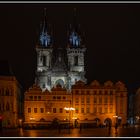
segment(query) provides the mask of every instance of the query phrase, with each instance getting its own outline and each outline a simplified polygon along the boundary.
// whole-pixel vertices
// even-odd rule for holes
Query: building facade
[[[139,103],[140,99],[140,87],[139,90],[138,88],[134,97],[134,117],[135,123],[140,123],[140,101]]]
[[[123,124],[127,122],[127,90],[124,84],[121,82],[120,81],[114,84],[110,81],[106,81],[103,85],[98,82],[99,81],[94,80],[90,85],[87,85],[80,81],[75,84],[72,89],[72,94],[73,98],[72,99],[73,103],[73,107],[75,108],[74,116],[72,117],[77,118],[79,118],[79,120],[98,120],[100,124],[105,124],[109,122],[110,122],[114,125],[116,123]]]
[[[94,121],[98,121],[98,123],[105,124],[109,122],[110,122],[114,125],[116,122],[122,124],[126,123],[127,121],[127,90],[124,84],[120,81],[114,84],[110,81],[105,82],[102,86],[99,82],[95,80],[90,85],[86,85],[84,82],[80,81],[76,82],[76,84],[72,86],[72,88],[71,92],[69,92],[59,84],[50,91],[47,90],[42,92],[41,88],[39,86],[35,85],[28,90],[25,94],[24,108],[25,120],[26,123],[39,122],[42,120],[48,121],[52,121],[56,118],[60,120],[60,121],[69,120],[76,120],[74,119],[81,121],[85,120]],[[65,109],[70,107],[74,108],[74,110],[69,111]]]
[[[74,23],[69,30],[67,46],[66,48],[56,48],[53,46],[52,37],[49,33],[46,23],[46,15],[45,17],[40,35],[39,42],[36,47],[37,55],[37,74],[35,83],[29,90],[25,92],[24,105],[25,124],[29,124],[34,123],[34,124],[41,123],[47,123],[47,121],[52,121],[56,118],[61,121],[68,120],[77,120],[82,121],[87,120],[95,122],[99,124],[103,124],[112,123],[113,125],[116,123],[122,124],[127,122],[127,89],[124,83],[120,82],[114,83],[110,81],[105,82],[104,84],[100,84],[98,81],[94,80],[91,84],[87,85],[85,76],[84,61],[84,53],[86,50],[77,26]],[[58,51],[55,55],[54,50]]]
[[[0,71],[0,117],[1,127],[9,128],[13,128],[18,127],[19,123],[19,119],[21,111],[21,87],[17,80],[16,80],[15,76],[11,75],[9,72],[5,74],[7,67],[4,71],[4,73],[1,73]],[[3,65],[2,69],[4,67]]]

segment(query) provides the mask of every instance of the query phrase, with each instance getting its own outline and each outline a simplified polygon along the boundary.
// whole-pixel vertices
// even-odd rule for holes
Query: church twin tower
[[[80,80],[86,83],[85,73],[84,64],[84,54],[86,50],[86,49],[83,42],[82,35],[80,34],[79,27],[76,22],[76,19],[74,19],[74,23],[71,27],[71,24],[70,27],[67,40],[66,48],[58,47],[54,47],[51,32],[50,34],[47,24],[47,22],[46,11],[44,15],[44,19],[40,32],[39,41],[36,47],[37,57],[37,65],[36,78],[36,82],[44,92],[46,89],[50,90],[54,87],[58,85],[60,85],[68,90],[70,90],[72,85],[74,85],[76,81]]]

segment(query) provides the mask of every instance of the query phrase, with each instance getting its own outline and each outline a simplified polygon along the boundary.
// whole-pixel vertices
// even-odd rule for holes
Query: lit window
[[[7,103],[6,106],[6,111],[9,111],[10,109],[9,103]]]
[[[3,102],[3,111],[5,111],[5,106]]]
[[[34,113],[37,113],[37,108],[34,108]]]
[[[108,99],[109,98],[105,97],[104,102],[106,105],[108,103]]]
[[[9,96],[9,91],[10,90],[6,89],[6,96]]]
[[[110,113],[113,113],[113,108],[110,108]]]
[[[82,89],[81,94],[84,94],[84,91]]]
[[[1,94],[3,97],[5,95],[5,91],[3,87],[1,90],[2,93]]]
[[[120,103],[120,113],[123,113],[123,100],[121,98]]]
[[[69,113],[68,109],[67,111],[66,109],[66,113]]]
[[[40,108],[40,112],[43,113],[44,113],[44,108]]]
[[[110,95],[110,102],[112,105],[113,101],[113,95]]]
[[[38,100],[41,100],[41,96],[38,96]]]
[[[108,91],[105,91],[105,95],[109,94],[108,93]]]
[[[53,113],[56,113],[56,108],[53,108]]]
[[[86,99],[86,101],[89,105],[90,101],[90,99],[89,95]]]
[[[98,91],[94,91],[93,95],[94,93],[96,96],[97,92]]]
[[[108,108],[106,107],[104,111],[106,112],[104,113],[108,113]]]
[[[79,91],[77,90],[76,89],[75,94],[79,94]]]
[[[61,99],[61,96],[57,96],[57,99]]]
[[[103,91],[99,90],[99,94],[102,94],[102,92]]]
[[[100,95],[99,100],[99,104],[102,104],[102,97]]]
[[[13,111],[13,103],[11,103],[11,111]]]
[[[75,110],[75,113],[79,113],[79,109],[77,107]]]
[[[94,113],[97,113],[97,109],[98,108],[94,107]]]
[[[28,113],[31,113],[31,108],[28,108]]]
[[[77,96],[75,99],[76,104],[77,103],[79,103],[79,98]]]
[[[81,108],[81,113],[84,113],[84,108]]]
[[[110,95],[114,94],[113,93],[112,89],[110,92]]]
[[[81,99],[81,103],[84,104],[84,96],[82,96]]]
[[[102,113],[102,107],[99,107],[99,113]]]
[[[87,108],[86,112],[89,113],[90,113],[90,108]]]
[[[87,94],[90,94],[90,91],[87,91]]]
[[[53,99],[56,99],[56,96],[53,96]]]
[[[33,96],[29,96],[29,100],[33,100]]]
[[[97,103],[97,99],[98,98],[94,97],[94,103]]]
[[[37,100],[37,96],[34,96],[34,100]]]
[[[60,113],[63,113],[63,109],[61,107],[60,109]]]

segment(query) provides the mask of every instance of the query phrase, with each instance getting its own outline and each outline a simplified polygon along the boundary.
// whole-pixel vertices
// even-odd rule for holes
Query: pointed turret
[[[43,47],[47,47],[51,46],[52,42],[51,35],[49,34],[47,20],[46,12],[46,8],[44,8],[44,18],[42,26],[41,24],[40,36],[39,41],[39,45],[41,45]]]
[[[82,43],[81,40],[82,42],[79,28],[79,24],[77,22],[77,17],[76,13],[77,15],[76,8],[74,8],[74,9],[73,24],[71,25],[70,23],[70,26],[68,38],[68,42],[71,48],[72,47],[81,47]]]

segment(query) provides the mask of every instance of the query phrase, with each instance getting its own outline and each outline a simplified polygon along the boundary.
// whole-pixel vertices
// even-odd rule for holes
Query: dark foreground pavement
[[[138,127],[120,128],[119,127],[116,134],[116,132],[113,126],[109,132],[109,129],[107,128],[94,128],[82,129],[81,132],[79,128],[71,129],[63,129],[59,130],[57,129],[51,130],[53,129],[39,130],[23,130],[22,128],[18,129],[4,129],[1,131],[0,132],[0,137],[140,137],[140,129],[139,125]]]

